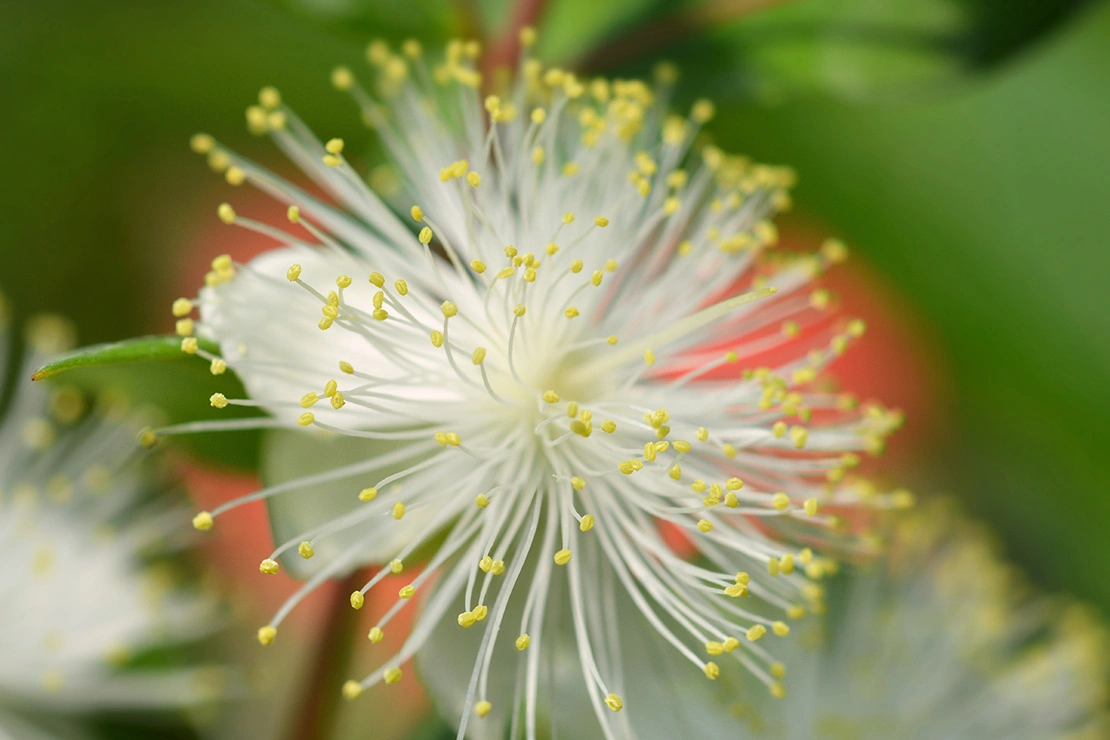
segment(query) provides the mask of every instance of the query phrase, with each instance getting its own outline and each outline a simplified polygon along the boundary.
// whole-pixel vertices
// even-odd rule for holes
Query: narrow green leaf
[[[180,336],[150,336],[140,338],[79,348],[63,355],[52,362],[35,371],[31,378],[35,381],[43,380],[73,368],[166,360],[180,360],[183,356]],[[206,340],[198,340],[198,347],[213,354],[219,354],[218,346]]]

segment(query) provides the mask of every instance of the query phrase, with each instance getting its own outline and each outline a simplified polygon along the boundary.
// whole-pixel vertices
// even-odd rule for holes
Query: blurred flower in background
[[[889,562],[858,570],[837,587],[828,624],[812,624],[791,647],[791,665],[798,665],[789,697],[779,706],[740,701],[732,709],[749,727],[745,737],[783,740],[904,738],[908,740],[997,738],[1038,740],[1042,738],[1104,739],[1110,730],[1107,702],[1110,674],[1110,635],[1089,609],[1066,598],[1048,599],[1031,588],[1019,571],[998,557],[995,537],[981,525],[963,518],[951,500],[939,499],[894,524]]]
[[[27,325],[28,353],[0,422],[0,536],[6,545],[0,583],[0,733],[12,738],[73,737],[90,714],[129,710],[156,711],[200,706],[216,702],[224,693],[224,670],[200,657],[172,656],[173,650],[211,635],[220,621],[216,600],[173,568],[175,552],[187,543],[181,535],[182,502],[169,497],[169,481],[160,460],[137,457],[140,415],[128,411],[125,397],[104,395],[94,402],[76,388],[29,383],[31,372],[47,358],[73,346],[73,325],[57,317],[40,316]],[[8,309],[0,297],[0,357],[6,360],[10,346]]]

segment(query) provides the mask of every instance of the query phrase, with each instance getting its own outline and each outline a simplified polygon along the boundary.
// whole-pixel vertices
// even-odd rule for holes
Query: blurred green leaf
[[[123,393],[137,406],[154,408],[165,425],[197,421],[238,419],[263,416],[257,409],[233,405],[220,410],[212,408],[208,399],[217,391],[233,398],[247,396],[241,382],[230,369],[222,375],[212,376],[208,363],[196,357],[183,354],[180,349],[180,339],[176,339],[174,356],[170,356],[153,341],[144,349],[151,354],[146,360],[137,357],[108,364],[80,360],[80,353],[63,370],[56,370],[53,381],[73,385],[93,393],[116,391]],[[255,430],[180,435],[173,437],[173,441],[201,460],[229,468],[255,471],[259,459],[260,433]],[[100,356],[140,351],[138,347],[127,349],[128,345],[144,345],[149,339],[112,345]],[[65,360],[47,367],[66,364]],[[97,357],[95,353],[84,357]]]
[[[75,368],[166,360],[177,360],[182,358],[182,338],[174,336],[151,336],[140,338],[83,347],[65,354],[35,371],[31,380],[43,380]],[[211,353],[218,354],[219,350],[218,346],[206,340],[198,340],[198,346]]]
[[[652,58],[662,55],[675,60],[685,72],[690,94],[712,94],[715,98],[774,101],[795,93],[819,93],[850,97],[902,95],[986,69],[1016,53],[1052,29],[1085,1],[1059,0],[1014,3],[1001,0],[795,0],[702,0],[695,2],[658,1],[652,4],[637,20],[594,44],[585,62],[588,69],[630,69],[643,74]]]

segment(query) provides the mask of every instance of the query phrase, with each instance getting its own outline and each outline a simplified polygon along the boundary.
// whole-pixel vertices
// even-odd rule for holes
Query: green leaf
[[[167,360],[180,360],[183,356],[180,337],[172,336],[149,336],[140,338],[79,348],[63,355],[34,372],[32,376],[33,381],[43,380],[74,368]],[[205,340],[198,340],[198,346],[209,353],[218,354],[220,350],[216,344]]]
[[[211,375],[208,361],[181,352],[179,337],[147,337],[138,339],[83,348],[67,354],[38,370],[33,377],[40,382],[54,382],[72,385],[93,393],[111,390],[123,393],[137,406],[154,408],[166,426],[194,421],[225,420],[262,416],[256,409],[232,405],[220,410],[210,407],[209,398],[218,392],[232,398],[245,397],[246,393],[239,378],[229,369],[220,376]],[[210,432],[173,437],[174,442],[202,460],[235,469],[256,470],[259,457],[260,433],[256,430],[229,432]],[[206,350],[215,353],[217,346],[201,343]]]
[[[775,102],[789,95],[819,93],[853,98],[898,95],[952,81],[1002,62],[1045,34],[1082,4],[1084,0],[1053,0],[1049,2],[1012,4],[994,0],[905,0],[896,3],[867,0],[798,0],[791,2],[706,0],[688,3],[658,2],[636,22],[607,36],[584,61],[588,69],[631,71],[642,75],[660,55],[676,61],[685,74],[684,91],[725,100],[743,99]]]

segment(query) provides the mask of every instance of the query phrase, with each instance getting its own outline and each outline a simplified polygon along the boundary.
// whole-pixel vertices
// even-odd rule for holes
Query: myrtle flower
[[[181,510],[169,508],[151,495],[165,479],[137,457],[135,416],[123,410],[121,399],[104,399],[91,406],[84,393],[27,381],[33,369],[71,343],[73,332],[67,321],[43,316],[29,324],[27,353],[7,409],[0,416],[0,537],[6,546],[0,582],[0,736],[38,738],[40,732],[64,732],[72,713],[128,708],[163,708],[190,705],[210,698],[218,670],[212,667],[138,668],[132,663],[150,651],[209,633],[214,625],[213,601],[179,590],[164,562],[168,542],[180,541]],[[0,302],[0,367],[7,367],[10,348],[7,314]]]
[[[835,629],[799,636],[790,652],[799,668],[786,701],[772,707],[737,704],[734,713],[748,723],[747,737],[782,740],[900,738],[909,740],[997,738],[1039,740],[1043,738],[1104,738],[1110,730],[1107,709],[1110,644],[1106,630],[1084,606],[1062,599],[1050,600],[1038,594],[1023,581],[1019,572],[998,557],[995,543],[983,527],[961,518],[949,502],[939,501],[900,522],[895,531],[889,564],[857,575],[837,600],[829,600]]]
[[[788,206],[793,173],[696,143],[715,106],[699,99],[687,115],[667,114],[674,72],[663,68],[657,87],[635,80],[583,79],[527,58],[502,95],[479,95],[478,44],[455,42],[434,62],[411,40],[397,54],[378,41],[367,49],[374,83],[364,87],[346,67],[334,70],[332,83],[352,96],[389,157],[388,169],[375,168],[368,187],[340,138],[320,142],[271,87],[246,111],[249,129],[270,136],[327,198],[322,200],[199,133],[191,143],[232,186],[247,182],[285,202],[288,231],[245,217],[225,202],[217,211],[223,222],[270,236],[276,248],[245,265],[217,256],[198,296],[173,303],[183,350],[204,358],[217,375],[233,367],[251,398],[210,397],[212,406],[261,406],[268,418],[194,423],[161,431],[166,434],[246,427],[290,429],[367,442],[363,456],[350,464],[296,476],[196,516],[200,530],[242,503],[344,482],[350,506],[278,544],[259,568],[265,574],[332,547],[326,562],[257,635],[267,645],[290,610],[318,584],[368,561],[390,564],[350,596],[356,610],[387,573],[401,573],[421,550],[432,554],[368,635],[377,644],[392,617],[419,593],[423,609],[405,645],[370,675],[345,685],[348,699],[378,683],[396,683],[406,661],[417,655],[444,711],[458,720],[460,738],[477,722],[498,737],[511,714],[535,738],[544,684],[554,667],[543,644],[568,645],[582,686],[583,712],[610,735],[629,722],[619,632],[644,631],[682,659],[682,681],[711,682],[734,661],[781,696],[782,667],[766,643],[789,634],[787,621],[822,606],[821,575],[836,567],[829,554],[853,556],[871,548],[836,512],[854,506],[889,508],[907,503],[908,494],[883,492],[850,474],[863,452],[878,453],[900,414],[835,393],[818,377],[864,330],[862,322],[839,319],[814,279],[846,252],[833,240],[815,254],[763,254],[777,243],[771,216]],[[603,582],[633,609],[618,631]],[[492,689],[507,665],[514,680]]]

